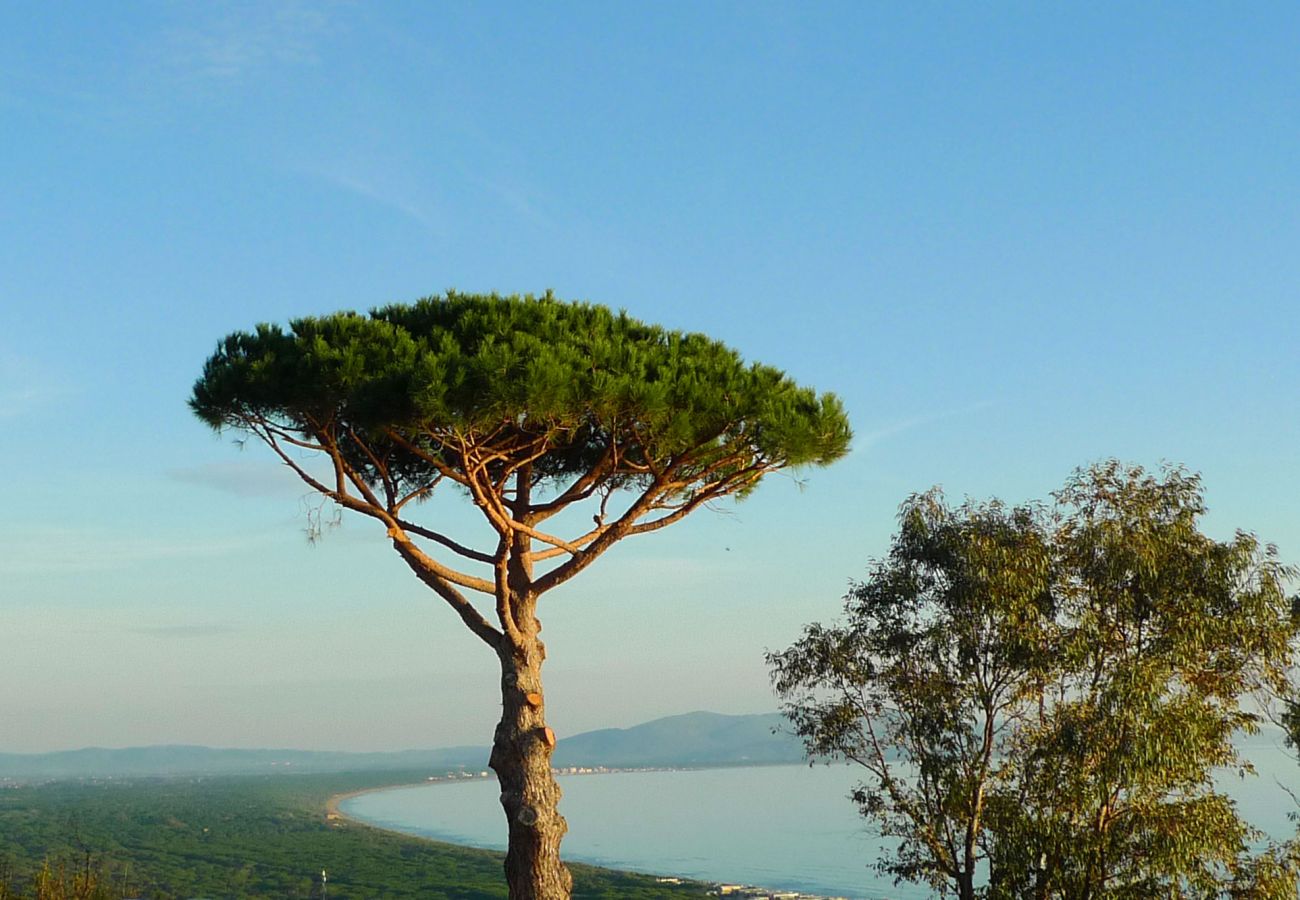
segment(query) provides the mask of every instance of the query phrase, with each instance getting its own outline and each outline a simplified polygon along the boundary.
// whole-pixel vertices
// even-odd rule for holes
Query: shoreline
[[[329,796],[326,803],[326,823],[335,826],[344,822],[405,837],[500,853],[499,849],[460,843],[376,824],[346,813],[341,807],[344,802],[357,796],[425,786],[470,783],[488,780],[493,776],[448,774],[441,776],[431,776],[423,781],[400,783],[350,791]],[[710,895],[740,898],[744,900],[848,900],[842,896],[813,894],[786,889],[775,889],[735,882],[719,882],[652,872],[615,868],[597,863],[573,860],[582,865],[649,876],[665,884],[700,884]],[[556,778],[635,773],[704,771],[752,766],[688,766],[682,767],[612,768],[600,767],[583,767],[588,771],[568,772],[554,771]],[[753,765],[793,765],[786,763]]]

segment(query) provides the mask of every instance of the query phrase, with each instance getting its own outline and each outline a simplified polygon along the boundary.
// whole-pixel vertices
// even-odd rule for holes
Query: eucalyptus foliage
[[[1294,695],[1289,679],[1300,629],[1285,588],[1295,572],[1279,562],[1276,549],[1243,532],[1217,542],[1198,528],[1205,510],[1199,478],[1175,467],[1154,475],[1110,461],[1075,473],[1049,507],[967,503],[952,510],[935,491],[906,502],[892,550],[846,598],[846,623],[811,626],[792,648],[769,657],[787,714],[814,758],[846,758],[862,765],[868,777],[853,797],[881,833],[898,839],[897,850],[878,862],[882,871],[966,898],[1296,897],[1297,852],[1290,844],[1251,855],[1260,838],[1211,781],[1215,769],[1251,771],[1232,738],[1257,731],[1269,697]]]

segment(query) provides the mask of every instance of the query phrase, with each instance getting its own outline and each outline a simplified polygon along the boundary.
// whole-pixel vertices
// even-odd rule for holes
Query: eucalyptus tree
[[[572,880],[558,853],[566,827],[549,761],[555,738],[545,719],[538,599],[578,575],[619,541],[667,527],[714,500],[748,495],[766,475],[787,467],[825,465],[846,454],[851,432],[838,398],[801,387],[773,367],[744,363],[736,351],[706,336],[666,330],[596,305],[563,302],[553,297],[448,294],[409,304],[293,320],[286,328],[266,324],[222,339],[192,390],[191,409],[213,429],[236,428],[263,441],[304,483],[343,509],[376,521],[405,565],[455,612],[465,627],[494,652],[500,666],[502,710],[489,761],[499,780],[510,835],[505,867],[511,898],[567,898]],[[488,543],[475,547],[419,512],[449,488],[469,499],[490,527]],[[304,464],[304,451],[324,458],[327,477]]]
[[[1217,541],[1200,530],[1205,509],[1200,478],[1176,467],[1155,475],[1111,460],[1074,473],[1049,507],[1006,510],[997,502],[950,510],[928,494],[908,502],[890,555],[848,596],[846,624],[810,627],[790,649],[770,657],[776,687],[811,756],[849,758],[870,776],[854,798],[882,832],[901,839],[880,866],[900,879],[924,881],[958,898],[1085,900],[1155,897],[1295,898],[1300,850],[1294,843],[1253,851],[1261,837],[1213,782],[1214,771],[1251,770],[1233,738],[1257,731],[1269,697],[1296,697],[1292,681],[1300,624],[1286,590],[1296,571],[1280,562],[1276,550],[1245,531]]]
[[[1176,466],[1156,474],[1109,461],[1078,472],[1054,495],[1060,520],[1052,538],[1059,572],[1055,589],[1060,619],[1059,674],[1042,716],[1018,736],[1018,776],[994,812],[1000,838],[992,855],[993,898],[1113,898],[1236,896],[1296,897],[1296,847],[1280,846],[1253,856],[1248,850],[1262,838],[1214,782],[1213,772],[1252,770],[1234,738],[1257,732],[1271,697],[1290,696],[1300,628],[1286,590],[1297,572],[1279,560],[1276,548],[1243,531],[1218,541],[1200,530],[1206,509],[1200,477]]]
[[[974,900],[979,873],[986,868],[987,803],[1015,769],[1011,752],[1018,727],[1035,713],[1043,685],[1054,669],[1053,561],[1042,509],[1030,505],[1010,509],[997,502],[949,507],[937,489],[908,499],[899,510],[900,528],[887,557],[872,564],[867,579],[854,585],[845,600],[846,621],[832,626],[812,624],[790,649],[767,655],[784,711],[814,758],[844,759],[859,765],[866,777],[852,797],[881,835],[895,839],[892,850],[876,860],[877,869],[899,881],[925,882],[944,895]]]

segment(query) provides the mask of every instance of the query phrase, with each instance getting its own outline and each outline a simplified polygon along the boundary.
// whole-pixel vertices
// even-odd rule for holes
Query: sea
[[[894,883],[871,868],[885,844],[872,834],[847,795],[860,778],[853,766],[788,765],[691,770],[638,771],[561,775],[562,811],[570,826],[562,847],[566,859],[618,869],[857,900],[909,900],[933,896],[927,887]],[[505,828],[495,776],[474,771],[454,779],[360,794],[342,802],[344,814],[389,829],[475,847],[505,849]],[[1297,826],[1288,815],[1300,809],[1291,795],[1300,796],[1300,763],[1277,742],[1257,741],[1247,750],[1258,774],[1219,773],[1219,785],[1235,799],[1244,818],[1274,840],[1294,836]]]

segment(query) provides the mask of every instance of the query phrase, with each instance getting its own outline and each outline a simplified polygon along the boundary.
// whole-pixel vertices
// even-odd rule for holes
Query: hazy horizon
[[[548,719],[560,737],[694,709],[771,710],[763,650],[787,647],[806,622],[835,618],[848,583],[887,549],[899,502],[938,483],[954,498],[1045,499],[1077,467],[1108,456],[1154,468],[1166,459],[1203,473],[1212,537],[1248,528],[1300,563],[1300,480],[1298,132],[1294,52],[1300,8],[1283,4],[1119,8],[880,6],[853,3],[499,7],[327,3],[133,4],[0,11],[0,101],[12,139],[0,145],[0,456],[9,475],[0,539],[1,751],[166,743],[366,750],[487,743],[500,710],[497,660],[397,559],[373,523],[348,518],[313,546],[304,536],[305,490],[261,447],[215,438],[185,408],[192,384],[219,337],[259,322],[416,299],[445,290],[542,293],[606,304],[670,328],[701,331],[844,401],[857,435],[851,456],[826,470],[770,478],[751,499],[630,541],[543,601]],[[419,510],[455,533],[477,534],[473,510],[450,494]]]
[[[479,740],[450,744],[434,744],[364,749],[330,746],[259,745],[250,743],[219,745],[164,741],[150,744],[88,745],[50,748],[26,751],[12,751],[0,748],[0,755],[38,756],[101,750],[110,752],[166,748],[196,748],[218,751],[247,751],[361,754],[398,754],[412,752],[491,748],[491,734]],[[598,725],[564,737],[578,737],[605,730],[626,730],[665,719],[701,714],[738,718],[743,717],[759,717],[779,714],[779,710],[736,712],[697,709],[684,711],[621,725]],[[1233,743],[1240,747],[1265,746],[1285,749],[1286,733],[1281,727],[1270,722],[1263,722],[1255,735],[1239,732]]]
[[[408,752],[454,750],[469,748],[489,749],[491,745],[491,733],[479,740],[460,743],[364,749],[356,749],[345,747],[295,746],[271,746],[248,743],[220,745],[167,741],[147,744],[89,745],[58,747],[25,751],[11,751],[0,747],[0,754],[41,756],[54,754],[101,750],[110,752],[166,748],[196,748],[219,751],[248,751],[362,754],[376,753],[399,754]],[[623,725],[599,725],[565,737],[575,737],[609,729],[625,730],[665,719],[702,714],[737,718],[776,715],[779,711],[775,709],[753,712],[726,712],[698,709],[683,711]]]

